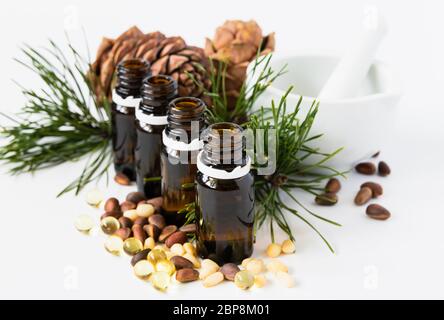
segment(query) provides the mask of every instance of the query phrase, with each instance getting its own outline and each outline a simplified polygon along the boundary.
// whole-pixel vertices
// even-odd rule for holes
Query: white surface
[[[294,55],[290,57],[273,57],[270,62],[272,70],[282,70],[286,65],[288,72],[283,75],[259,97],[256,107],[269,106],[273,99],[277,103],[292,85],[293,89],[287,98],[287,112],[293,112],[302,94],[303,98],[300,108],[299,115],[304,118],[315,101],[321,103],[311,132],[313,135],[324,134],[323,138],[312,143],[313,147],[332,152],[342,147],[347,147],[327,163],[329,165],[344,171],[348,170],[358,161],[373,154],[377,151],[385,148],[393,133],[393,124],[402,109],[398,105],[401,95],[400,83],[396,74],[388,65],[380,61],[374,61],[366,77],[360,81],[358,96],[341,99],[315,98],[326,82],[330,74],[341,61],[339,57],[315,54],[316,55]],[[321,161],[322,157],[313,156],[310,161],[314,163]],[[375,124],[379,126],[375,131]]]
[[[256,18],[266,31],[277,31],[278,51],[286,54],[299,53],[320,53],[339,54],[353,36],[363,8],[366,4],[376,4],[384,13],[392,28],[377,56],[399,70],[404,83],[405,94],[400,104],[401,111],[393,126],[395,138],[380,156],[394,168],[390,178],[376,178],[384,183],[385,193],[379,202],[391,210],[393,217],[385,222],[368,220],[363,209],[351,205],[355,190],[366,178],[351,174],[340,194],[341,202],[334,208],[315,208],[318,212],[341,222],[345,226],[338,228],[315,222],[338,251],[332,256],[313,232],[296,220],[297,254],[282,259],[289,264],[298,285],[292,289],[283,289],[275,285],[244,292],[227,283],[211,289],[203,289],[200,283],[173,287],[164,295],[132,276],[128,258],[115,258],[104,251],[101,236],[85,237],[73,228],[73,219],[80,213],[92,213],[98,218],[100,213],[87,207],[83,199],[70,196],[55,200],[54,195],[75,176],[81,166],[69,164],[31,176],[12,177],[1,174],[2,213],[0,291],[0,298],[110,298],[162,299],[231,298],[241,299],[310,298],[444,298],[442,226],[444,222],[442,204],[442,182],[444,178],[443,110],[442,99],[444,57],[442,1],[275,1],[272,6],[267,2],[225,1],[223,7],[216,10],[205,1],[126,2],[56,1],[17,1],[3,4],[0,14],[2,39],[0,84],[3,104],[0,111],[15,112],[24,102],[17,87],[10,81],[12,77],[27,86],[36,84],[28,72],[11,60],[18,52],[17,46],[24,42],[34,45],[43,45],[48,37],[61,41],[63,24],[75,26],[69,14],[77,12],[80,23],[86,28],[92,51],[96,48],[101,35],[114,36],[133,24],[138,24],[144,31],[159,29],[168,34],[181,34],[192,44],[203,44],[205,36],[211,36],[214,28],[228,18]],[[124,195],[128,189],[111,184],[107,193]],[[262,238],[256,246],[256,254],[261,254],[268,239]],[[366,285],[376,274],[378,279],[376,287]],[[77,286],[68,285],[76,278]]]

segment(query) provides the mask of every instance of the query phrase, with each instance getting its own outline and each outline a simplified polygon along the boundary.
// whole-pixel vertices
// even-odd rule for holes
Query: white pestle
[[[363,29],[357,41],[346,53],[335,68],[335,69],[323,87],[318,97],[321,100],[339,100],[345,98],[355,97],[360,87],[370,68],[379,45],[387,32],[387,25],[385,19],[375,9],[365,16],[363,25]]]

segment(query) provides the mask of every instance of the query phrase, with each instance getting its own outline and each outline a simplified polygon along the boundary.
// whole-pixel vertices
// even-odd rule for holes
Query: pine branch
[[[27,101],[25,105],[15,117],[2,114],[6,119],[12,120],[13,124],[8,126],[4,125],[0,134],[6,142],[0,149],[0,160],[10,165],[10,173],[15,174],[31,172],[56,166],[63,163],[77,161],[87,156],[90,158],[80,176],[59,193],[60,195],[70,191],[75,191],[77,195],[87,184],[107,174],[107,170],[111,162],[110,140],[111,134],[108,105],[99,105],[95,100],[92,88],[84,72],[88,67],[75,49],[69,43],[68,52],[73,56],[74,64],[70,63],[59,46],[51,40],[49,47],[42,50],[38,50],[26,45],[22,50],[26,59],[17,61],[37,75],[44,85],[38,90],[29,89],[21,87],[22,92]]]
[[[316,232],[326,244],[330,251],[334,252],[333,248],[317,228],[302,213],[298,208],[316,219],[337,226],[341,224],[316,214],[306,207],[294,194],[294,190],[300,190],[316,196],[323,191],[322,183],[329,178],[344,174],[324,164],[342,150],[336,150],[330,153],[320,151],[309,146],[321,138],[321,135],[309,136],[319,108],[319,103],[313,103],[304,119],[300,118],[299,113],[301,108],[302,98],[298,102],[293,112],[287,112],[287,97],[293,88],[289,88],[277,105],[273,102],[267,111],[263,108],[257,113],[252,115],[248,124],[249,128],[254,130],[263,129],[264,139],[271,134],[271,130],[275,130],[276,136],[276,171],[270,176],[255,175],[255,186],[256,200],[259,205],[256,214],[255,229],[259,229],[268,221],[272,240],[274,241],[274,223],[288,235],[290,239],[294,239],[294,235],[283,212],[286,212],[298,218]],[[310,161],[314,154],[322,159],[316,161]],[[290,201],[284,201],[281,197],[282,193],[287,195]],[[256,165],[256,170],[260,168]]]

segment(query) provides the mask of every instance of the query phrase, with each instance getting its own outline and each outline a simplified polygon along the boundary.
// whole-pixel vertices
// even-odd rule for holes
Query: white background
[[[443,227],[444,137],[442,91],[444,87],[444,28],[442,1],[307,1],[105,1],[16,1],[2,2],[0,10],[1,49],[0,54],[0,75],[1,111],[11,113],[18,111],[24,101],[12,78],[25,85],[37,88],[38,84],[28,71],[11,60],[18,55],[21,43],[44,46],[49,37],[62,44],[64,40],[63,27],[75,28],[71,32],[73,40],[80,44],[81,33],[75,26],[84,26],[93,55],[102,36],[114,37],[135,23],[145,32],[159,30],[168,35],[182,35],[190,44],[203,45],[205,36],[212,36],[215,28],[226,19],[256,19],[266,32],[276,31],[277,35],[277,49],[281,54],[304,53],[341,54],[356,34],[365,5],[375,5],[384,13],[389,23],[390,31],[377,55],[397,70],[403,82],[404,94],[400,104],[400,113],[393,125],[396,139],[380,156],[393,167],[393,174],[387,178],[376,178],[384,184],[385,193],[380,202],[392,211],[392,218],[384,223],[366,218],[363,208],[352,205],[354,193],[364,178],[351,173],[340,194],[341,202],[334,208],[315,208],[318,212],[343,224],[342,229],[315,222],[337,250],[335,255],[331,255],[315,234],[304,225],[293,218],[297,240],[297,254],[283,258],[297,282],[296,288],[283,289],[274,283],[261,289],[242,292],[229,283],[205,290],[200,283],[173,286],[165,295],[156,291],[151,286],[136,279],[132,274],[127,257],[117,258],[110,255],[103,249],[103,237],[99,234],[88,237],[80,234],[73,228],[73,220],[79,213],[90,213],[98,219],[100,212],[89,208],[81,197],[66,196],[56,200],[54,195],[76,176],[82,164],[68,164],[31,176],[9,177],[4,166],[0,167],[1,223],[0,298],[53,298],[60,299],[83,298],[187,299],[208,298],[213,299],[234,298],[238,299],[365,298],[444,298],[444,244],[442,234]],[[124,195],[130,190],[111,184],[108,190],[101,184],[108,195]],[[255,255],[260,257],[268,241],[265,233],[256,244]]]

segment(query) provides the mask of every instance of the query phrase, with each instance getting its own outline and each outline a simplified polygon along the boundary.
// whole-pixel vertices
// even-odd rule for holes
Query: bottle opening
[[[165,116],[167,113],[169,103],[177,96],[178,90],[178,86],[176,81],[172,77],[165,75],[153,75],[155,76],[150,76],[144,79],[141,89],[142,102],[139,108],[144,112],[148,114],[152,114],[158,116]]]
[[[117,81],[116,90],[119,95],[124,98],[129,96],[140,97],[140,88],[141,88],[143,79],[151,74],[149,62],[145,60],[139,59],[128,59],[119,63],[117,70]]]
[[[232,123],[218,123],[211,125],[208,129],[208,139],[211,140],[215,138],[219,138],[220,141],[225,141],[223,140],[227,138],[230,139],[241,138],[241,133],[242,135],[243,130],[239,125]]]
[[[202,158],[206,164],[214,166],[225,165],[240,165],[244,164],[246,160],[245,145],[245,140],[243,130],[239,125],[232,123],[217,123],[208,127],[202,134],[202,139],[204,143]]]
[[[203,101],[197,98],[189,97],[180,97],[172,100],[169,106],[169,110],[168,114],[172,121],[177,120],[181,122],[184,120],[188,122],[191,120],[196,121],[203,119],[203,114],[205,110],[205,105]]]
[[[179,136],[182,141],[188,143],[195,139],[199,139],[200,133],[205,125],[204,113],[206,108],[205,103],[200,99],[192,97],[180,97],[180,98],[173,99],[169,105],[167,117],[168,121],[168,125],[166,131],[167,136],[176,141]]]
[[[135,71],[143,69],[146,69],[150,67],[149,63],[145,60],[139,59],[128,59],[119,63],[119,68],[124,68],[128,70],[129,71]]]
[[[184,98],[179,98],[172,101],[173,107],[173,109],[175,109],[183,111],[191,111],[200,107],[202,107],[202,102],[200,99],[188,97],[182,97]]]
[[[147,79],[147,82],[151,85],[158,86],[162,86],[169,85],[173,84],[174,80],[174,79],[168,76],[162,75],[155,75],[157,76],[152,76]]]

